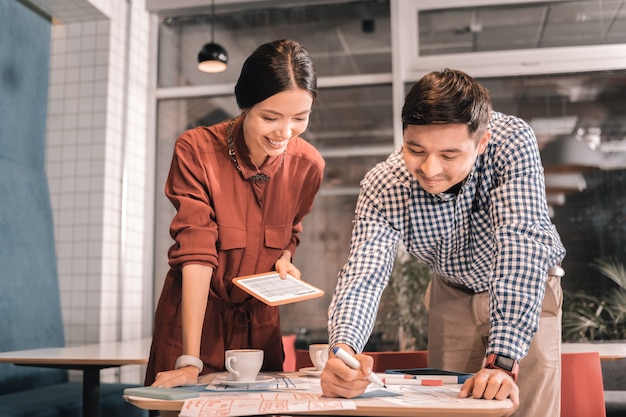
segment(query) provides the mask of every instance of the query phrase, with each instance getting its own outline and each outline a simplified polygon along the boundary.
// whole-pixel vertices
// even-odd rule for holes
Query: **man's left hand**
[[[496,369],[481,369],[472,377],[465,381],[459,393],[459,398],[465,398],[469,397],[478,398],[502,400],[509,398],[513,404],[514,408],[511,413],[519,407],[519,389],[512,377],[502,370]]]

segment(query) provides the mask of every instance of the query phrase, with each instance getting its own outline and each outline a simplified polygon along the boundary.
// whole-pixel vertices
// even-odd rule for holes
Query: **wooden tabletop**
[[[507,399],[502,401],[492,400],[476,400],[478,406],[470,407],[466,405],[448,403],[444,406],[439,407],[401,406],[387,402],[381,399],[369,398],[355,399],[357,410],[326,410],[318,412],[311,410],[304,413],[291,412],[287,415],[321,415],[328,416],[330,412],[334,416],[390,417],[462,417],[467,416],[500,417],[510,412],[513,404]],[[185,400],[163,400],[132,396],[125,396],[126,401],[140,408],[148,410],[159,410],[161,417],[178,416]]]
[[[310,410],[305,413],[292,412],[288,415],[329,415],[329,411],[333,416],[397,417],[461,417],[466,416],[499,417],[509,413],[513,406],[509,399],[501,401],[493,400],[474,400],[454,402],[441,402],[441,405],[429,403],[425,404],[417,404],[413,406],[401,405],[387,401],[381,398],[354,398],[357,410],[324,410],[318,411]],[[144,397],[130,396],[124,396],[128,402],[140,408],[150,410],[159,410],[162,417],[176,417],[183,406],[185,400],[163,400]],[[209,375],[205,375],[204,383],[210,380]],[[205,395],[210,396],[210,392],[200,394],[202,399]],[[233,392],[233,397],[237,396],[237,392]],[[246,391],[239,394],[246,395]]]
[[[626,358],[626,342],[618,342],[606,341],[607,342],[571,343],[562,343],[562,353],[598,352],[600,356],[601,360],[609,361],[610,360],[618,360]]]
[[[79,346],[50,348],[43,348],[4,352],[0,352],[0,363],[11,363],[21,365],[95,365],[112,366],[134,364],[145,364],[148,360],[151,338],[128,341],[93,344]]]

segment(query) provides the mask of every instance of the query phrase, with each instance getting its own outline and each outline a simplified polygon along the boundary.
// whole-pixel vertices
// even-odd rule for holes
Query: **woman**
[[[315,69],[307,51],[294,40],[279,40],[260,46],[245,61],[234,91],[241,113],[237,118],[208,127],[199,127],[183,133],[177,140],[165,191],[177,211],[169,230],[175,242],[169,251],[170,267],[156,311],[152,346],[145,381],[146,385],[169,387],[196,383],[199,375],[223,370],[225,349],[256,348],[265,350],[263,371],[282,371],[283,353],[278,308],[267,306],[233,285],[232,278],[276,270],[283,278],[288,273],[300,279],[300,272],[291,262],[302,228],[302,218],[311,211],[314,199],[322,181],[324,161],[317,151],[299,136],[307,127],[317,88]]]

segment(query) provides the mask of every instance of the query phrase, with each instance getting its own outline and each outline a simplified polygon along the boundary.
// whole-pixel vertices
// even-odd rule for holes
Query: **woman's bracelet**
[[[179,369],[188,366],[193,366],[199,369],[200,373],[203,369],[203,361],[196,357],[189,355],[182,355],[177,358],[175,365],[175,369]]]

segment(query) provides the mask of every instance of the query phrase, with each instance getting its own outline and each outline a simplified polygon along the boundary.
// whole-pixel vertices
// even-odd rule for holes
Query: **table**
[[[99,417],[100,411],[100,369],[132,364],[146,364],[148,360],[151,338],[128,341],[85,345],[81,346],[33,349],[7,352],[0,352],[0,363],[12,363],[16,365],[79,370],[83,371],[83,387],[82,396],[84,417]]]
[[[486,407],[471,409],[466,408],[462,409],[436,408],[431,407],[427,409],[416,407],[402,407],[391,404],[379,399],[368,398],[370,399],[356,399],[357,410],[338,410],[318,412],[310,411],[303,413],[293,413],[288,415],[311,415],[328,416],[330,412],[334,416],[388,417],[468,417],[472,416],[489,417],[500,417],[511,411],[513,405],[508,399],[503,401],[491,400],[476,400],[483,401],[485,405],[496,405],[490,408]],[[127,397],[127,401],[140,408],[148,410],[159,410],[161,417],[177,417],[184,401],[151,399],[138,397]]]
[[[293,413],[288,415],[328,415],[330,411],[333,416],[355,416],[378,417],[460,417],[469,416],[492,417],[500,417],[510,412],[513,406],[510,400],[499,401],[495,400],[475,400],[471,407],[454,405],[448,405],[451,403],[442,403],[442,407],[403,406],[388,402],[378,398],[358,398],[354,400],[357,410],[308,411],[304,413]],[[140,408],[150,410],[160,410],[160,417],[176,417],[184,404],[184,400],[164,400],[131,396],[124,396],[128,402]],[[209,382],[207,378],[203,383]]]
[[[563,353],[597,352],[598,352],[602,361],[610,361],[624,359],[626,358],[626,342],[612,342],[608,341],[606,342],[571,343],[562,343],[561,349]]]

